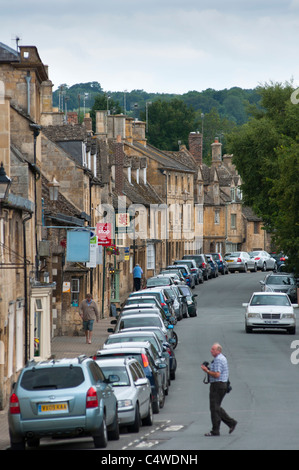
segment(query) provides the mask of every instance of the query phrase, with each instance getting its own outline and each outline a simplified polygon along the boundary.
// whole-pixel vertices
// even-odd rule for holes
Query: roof
[[[20,62],[20,54],[15,50],[4,44],[0,42],[0,63],[7,63],[16,62]]]

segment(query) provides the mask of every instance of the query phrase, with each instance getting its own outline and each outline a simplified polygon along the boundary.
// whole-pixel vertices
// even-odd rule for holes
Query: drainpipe
[[[27,74],[25,78],[27,83],[27,114],[30,115],[30,97],[31,99],[30,92],[30,84],[31,80],[30,71],[27,71]]]
[[[26,230],[25,223],[31,219],[33,214],[29,214],[26,218],[24,218],[22,222],[23,224],[23,235],[24,257],[24,296],[25,302],[24,306],[25,312],[25,335],[24,350],[24,354],[25,364],[27,363],[28,359],[28,334],[29,330],[28,325],[28,318],[29,314],[28,303],[28,294],[27,273],[27,259],[26,238]]]

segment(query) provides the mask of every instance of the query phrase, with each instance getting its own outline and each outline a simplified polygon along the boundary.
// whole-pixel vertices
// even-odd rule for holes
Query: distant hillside
[[[53,106],[58,107],[63,111],[86,110],[92,108],[96,94],[103,94],[111,98],[114,102],[118,102],[123,111],[126,107],[126,114],[138,117],[145,109],[145,103],[161,99],[167,101],[177,98],[182,99],[185,104],[191,107],[200,115],[210,113],[214,108],[221,118],[225,118],[238,125],[245,123],[248,119],[249,115],[249,107],[258,103],[260,99],[257,89],[244,89],[237,87],[218,91],[210,88],[200,92],[194,90],[180,95],[164,93],[150,93],[143,90],[133,90],[130,92],[120,92],[104,91],[98,82],[88,82],[69,86],[65,84],[61,86],[53,92]]]

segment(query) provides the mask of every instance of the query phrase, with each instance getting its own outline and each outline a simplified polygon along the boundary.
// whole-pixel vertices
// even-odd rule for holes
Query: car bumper
[[[246,319],[246,324],[248,327],[255,328],[264,328],[262,329],[269,328],[281,328],[279,329],[294,328],[296,324],[296,323],[295,319],[287,318],[282,319],[278,320],[272,319],[267,320],[263,319],[252,318],[250,319]]]
[[[245,268],[245,267],[244,263],[240,263],[230,262],[228,260],[228,269],[231,270],[244,270]]]

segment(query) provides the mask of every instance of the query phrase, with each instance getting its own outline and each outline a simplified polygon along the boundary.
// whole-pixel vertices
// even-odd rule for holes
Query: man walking
[[[134,288],[136,291],[140,290],[141,286],[141,280],[143,272],[142,268],[140,267],[138,263],[137,263],[133,270]]]
[[[227,384],[229,377],[229,371],[227,359],[222,353],[222,347],[216,342],[211,349],[211,353],[214,358],[209,368],[205,365],[201,365],[202,370],[207,373],[210,385],[210,392],[209,396],[210,402],[210,407],[212,426],[212,430],[204,435],[207,436],[220,436],[220,425],[222,420],[229,428],[229,433],[233,432],[237,424],[237,421],[230,417],[221,406],[221,403],[227,391]]]
[[[83,321],[83,328],[85,332],[86,343],[91,344],[94,320],[99,321],[99,314],[97,306],[95,302],[92,298],[92,294],[87,294],[86,299],[81,302],[79,309],[79,313]]]

